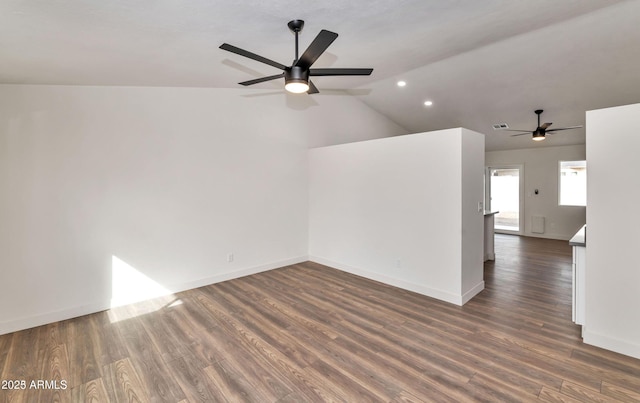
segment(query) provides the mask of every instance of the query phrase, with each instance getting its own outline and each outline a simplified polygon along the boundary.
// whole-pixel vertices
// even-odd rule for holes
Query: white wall
[[[462,286],[461,293],[465,302],[478,292],[477,287],[484,284],[484,265],[484,216],[477,211],[480,207],[484,213],[484,201],[481,207],[477,203],[482,200],[484,192],[484,182],[485,136],[462,129],[462,152],[461,156],[462,162],[461,182],[462,218]],[[478,270],[478,262],[481,262],[482,270]]]
[[[445,130],[314,149],[309,151],[309,201],[309,249],[310,259],[315,261],[460,305],[483,289],[482,273],[483,215],[477,211],[477,203],[483,199],[482,180],[484,152],[484,136],[464,129]]]
[[[486,152],[484,163],[488,166],[511,165],[524,165],[524,205],[520,215],[525,225],[521,231],[521,235],[566,240],[570,239],[586,222],[586,208],[577,206],[559,206],[558,201],[559,161],[568,160],[584,160],[586,156],[585,145],[569,146],[547,147],[541,148]],[[545,234],[532,233],[531,216],[545,216]],[[535,188],[539,190],[538,196],[534,192]]]
[[[635,357],[640,358],[640,268],[638,251],[640,244],[640,211],[637,204],[640,199],[640,184],[638,164],[638,153],[640,149],[640,104],[586,112],[586,130],[588,173],[588,193],[586,255],[586,306],[583,332],[584,342]]]
[[[401,129],[351,96],[331,95],[297,98],[245,90],[166,88],[40,86],[0,85],[0,334],[110,307],[114,256],[169,291],[177,291],[307,259],[307,146],[346,142],[404,133]],[[229,253],[235,254],[232,262],[226,262]]]

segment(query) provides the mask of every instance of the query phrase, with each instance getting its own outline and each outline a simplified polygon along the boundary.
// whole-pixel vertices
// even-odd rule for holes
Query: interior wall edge
[[[485,287],[485,283],[484,280],[477,284],[468,291],[464,293],[461,297],[461,306],[465,304],[482,291],[483,291]]]

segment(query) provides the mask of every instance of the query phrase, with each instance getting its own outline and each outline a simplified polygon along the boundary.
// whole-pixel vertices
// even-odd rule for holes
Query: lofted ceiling
[[[640,102],[640,0],[396,0],[306,1],[302,0],[218,0],[3,0],[0,4],[0,83],[238,88],[237,82],[279,73],[275,68],[218,49],[224,41],[288,65],[294,57],[293,36],[285,24],[292,18],[307,21],[300,38],[301,52],[323,28],[340,35],[313,67],[374,67],[370,77],[318,77],[313,80],[322,93],[310,97],[328,97],[346,93],[358,98],[412,133],[461,126],[487,134],[486,150],[495,150],[585,143],[584,129],[559,132],[543,142],[532,142],[529,136],[511,137],[508,132],[492,130],[494,123],[506,123],[512,128],[534,130],[537,124],[534,109],[545,109],[541,122],[554,122],[552,127],[584,125],[586,110]],[[246,88],[247,93],[287,98],[279,80]],[[400,89],[396,81],[404,80],[408,84]],[[429,108],[422,105],[426,99],[434,102]]]

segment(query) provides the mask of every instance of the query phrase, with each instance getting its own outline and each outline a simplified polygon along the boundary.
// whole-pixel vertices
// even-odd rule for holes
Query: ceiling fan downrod
[[[538,129],[540,126],[540,116],[542,112],[543,114],[543,110],[541,109],[539,109],[534,111],[537,115],[538,125]]]
[[[304,20],[293,20],[288,23],[289,30],[290,29],[295,35],[295,59],[293,63],[294,64],[296,64],[299,58],[299,42],[298,36],[299,38],[299,32],[303,29],[304,25]]]

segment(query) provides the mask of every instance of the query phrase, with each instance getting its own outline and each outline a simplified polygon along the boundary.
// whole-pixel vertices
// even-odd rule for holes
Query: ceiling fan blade
[[[315,69],[310,69],[310,76],[345,76],[356,75],[360,76],[370,75],[374,69],[370,68],[317,68]]]
[[[519,129],[494,129],[497,131],[507,131],[520,132],[531,133],[533,132],[529,130]]]
[[[525,133],[512,134],[511,137],[519,136],[524,135],[531,134],[531,132],[523,132]]]
[[[575,126],[567,127],[554,129],[548,130],[547,129],[546,133],[554,132],[556,131],[569,130],[573,129],[582,128],[583,126],[581,125],[577,125],[579,126]]]
[[[321,30],[320,32],[294,65],[304,69],[305,70],[309,68],[331,44],[338,36],[338,34],[327,30]]]
[[[256,79],[246,81],[238,83],[241,85],[247,86],[255,84],[272,80],[284,77],[284,73],[280,73],[280,74],[269,76],[264,77]]]
[[[308,94],[312,94],[319,93],[319,91],[315,85],[309,80],[309,90],[307,92]]]
[[[550,125],[551,127],[552,123],[545,123],[541,126],[540,127],[540,128],[545,129],[547,129]]]
[[[286,70],[287,66],[256,54],[242,49],[226,43],[223,43],[219,48],[245,57],[267,64],[282,70]]]

